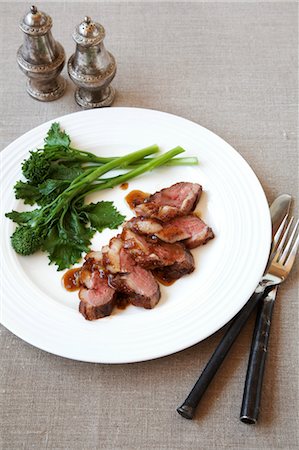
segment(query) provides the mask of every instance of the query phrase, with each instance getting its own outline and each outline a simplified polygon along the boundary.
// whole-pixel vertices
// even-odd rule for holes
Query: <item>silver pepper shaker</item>
[[[59,75],[65,63],[65,53],[63,48],[59,42],[55,41],[51,33],[52,21],[51,17],[41,11],[37,10],[36,6],[31,6],[30,11],[23,18],[20,24],[20,28],[24,34],[24,39],[23,44],[19,49],[17,53],[17,62],[20,68],[25,74],[29,78],[27,82],[27,92],[34,98],[41,101],[50,101],[55,100],[63,95],[66,87],[66,81]]]
[[[114,100],[115,92],[110,84],[116,73],[116,64],[115,59],[111,53],[106,50],[103,42],[105,35],[105,29],[101,24],[93,22],[89,17],[85,17],[84,21],[76,27],[73,34],[73,38],[76,43],[76,52],[69,58],[68,65],[68,72],[71,79],[78,87],[75,93],[76,102],[84,109],[110,106]]]

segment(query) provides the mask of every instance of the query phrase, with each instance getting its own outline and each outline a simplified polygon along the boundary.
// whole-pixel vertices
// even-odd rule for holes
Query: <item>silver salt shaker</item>
[[[63,48],[59,42],[55,41],[51,33],[52,21],[51,17],[43,12],[37,10],[36,6],[31,6],[30,10],[23,18],[20,24],[20,28],[24,34],[24,39],[23,44],[19,49],[17,53],[17,62],[20,68],[28,78],[27,85],[27,92],[34,98],[41,101],[49,101],[56,100],[64,94],[66,86],[66,81],[59,75],[65,63],[65,53]]]
[[[76,27],[73,34],[73,38],[76,43],[76,52],[69,58],[68,65],[68,72],[71,79],[77,87],[75,95],[76,102],[84,109],[110,106],[114,100],[115,92],[110,84],[116,73],[116,64],[115,59],[111,53],[106,50],[103,41],[105,37],[105,29],[101,24],[93,22],[89,17],[85,17],[84,21]]]

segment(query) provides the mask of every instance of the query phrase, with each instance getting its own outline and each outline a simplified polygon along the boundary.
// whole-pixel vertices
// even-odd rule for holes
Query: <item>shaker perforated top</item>
[[[105,37],[105,32],[104,27],[100,24],[92,21],[91,17],[86,16],[82,22],[76,27],[73,34],[73,38],[75,42],[81,45],[86,46],[96,45],[100,43]]]

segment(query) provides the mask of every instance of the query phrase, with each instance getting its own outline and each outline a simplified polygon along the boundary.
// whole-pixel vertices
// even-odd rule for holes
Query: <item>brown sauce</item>
[[[151,194],[138,190],[134,190],[130,192],[129,192],[125,198],[130,208],[133,209],[137,206],[136,205],[143,203],[143,201],[151,195]]]
[[[201,211],[197,210],[199,211],[194,211],[189,214],[199,218],[200,220],[202,216]]]
[[[153,273],[154,276],[156,280],[160,283],[165,286],[170,286],[176,282],[174,281],[178,281],[176,280],[166,280],[161,277],[160,278],[157,274]]]
[[[70,269],[65,273],[62,279],[62,282],[65,289],[71,292],[79,289],[81,285],[80,281],[80,277],[81,267],[80,268],[76,268]]]
[[[120,187],[123,191],[124,190],[128,189],[129,184],[126,182],[125,182],[121,184]]]

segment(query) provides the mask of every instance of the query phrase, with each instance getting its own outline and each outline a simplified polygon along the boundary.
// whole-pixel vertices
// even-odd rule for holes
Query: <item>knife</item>
[[[240,414],[240,420],[244,423],[251,424],[255,424],[258,418],[262,388],[263,378],[268,347],[269,338],[272,314],[277,292],[277,286],[260,302],[258,307],[254,331],[252,341],[244,387],[242,403]],[[272,224],[272,238],[282,222],[284,217],[289,211],[291,203],[291,196],[284,194],[277,198],[273,203],[270,208]]]
[[[190,393],[181,406],[177,408],[177,412],[183,417],[187,419],[192,419],[196,409],[200,400],[223,361],[248,318],[255,308],[257,304],[254,300],[257,294],[253,293],[252,297],[247,302],[241,310],[231,322],[229,327],[217,347],[202,373],[192,389]],[[283,194],[276,199],[270,207],[270,211],[272,224],[272,237],[279,228],[290,206],[291,197],[287,194]]]
[[[273,241],[274,235],[275,235],[281,224],[286,214],[288,214],[290,209],[292,198],[289,194],[283,194],[281,195],[275,199],[270,207],[270,211],[272,226],[272,243]]]
[[[262,387],[269,338],[271,321],[275,299],[277,292],[277,286],[263,299],[258,308],[251,346],[243,394],[242,404],[240,414],[240,419],[243,423],[250,424],[255,424],[257,421],[259,413]]]

